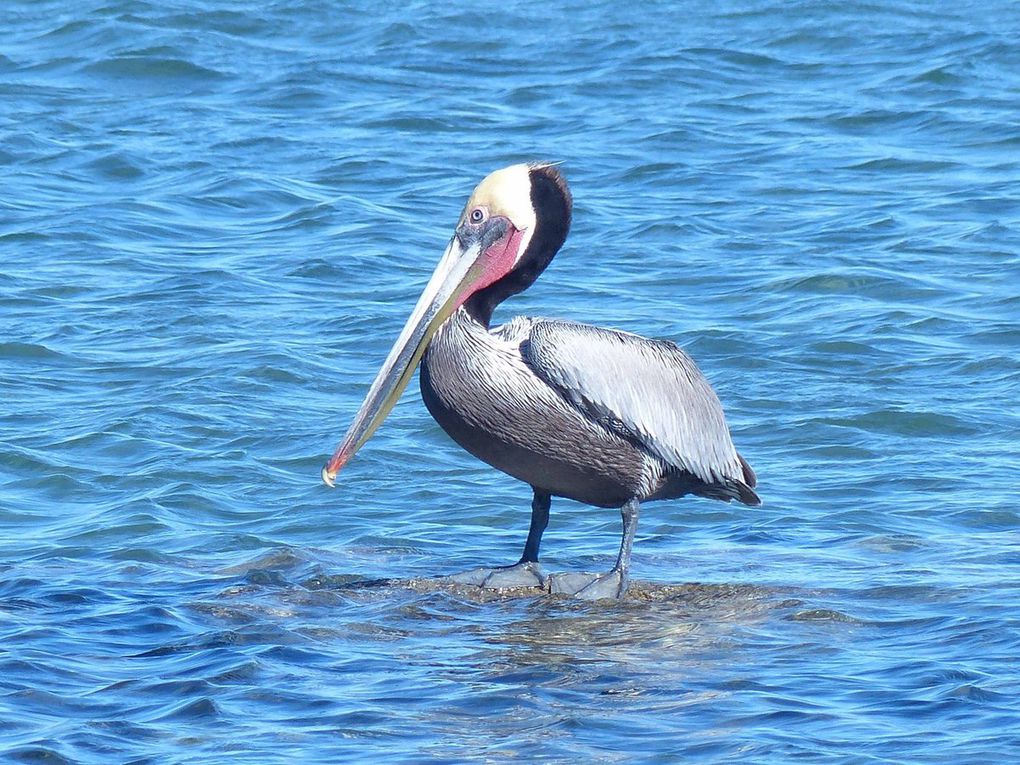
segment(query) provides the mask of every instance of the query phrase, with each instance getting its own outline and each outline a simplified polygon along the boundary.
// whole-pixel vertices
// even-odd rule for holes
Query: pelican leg
[[[548,524],[551,501],[551,495],[533,488],[534,493],[532,505],[532,516],[528,535],[520,563],[532,562],[537,564],[539,559],[539,550],[542,536]]]
[[[470,584],[492,589],[503,589],[523,587],[542,587],[546,584],[538,560],[539,549],[542,535],[548,523],[551,495],[534,488],[530,529],[520,561],[514,565],[492,568],[478,568],[446,577],[448,581],[460,584]]]
[[[599,575],[576,573],[571,573],[549,576],[550,592],[571,595],[585,600],[616,599],[621,598],[628,590],[630,557],[639,515],[639,501],[633,497],[621,509],[623,529],[620,551],[615,565],[609,572]]]

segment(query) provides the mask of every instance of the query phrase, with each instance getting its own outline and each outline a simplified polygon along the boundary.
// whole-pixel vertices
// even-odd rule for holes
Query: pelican
[[[501,302],[532,285],[565,241],[571,221],[572,197],[563,174],[551,163],[517,164],[491,173],[472,192],[442,258],[370,388],[345,437],[321,472],[328,486],[387,416],[421,361],[420,390],[427,409],[447,434],[470,454],[533,487],[531,525],[520,561],[512,566],[476,569],[449,577],[454,582],[493,588],[533,586],[586,599],[619,598],[626,592],[631,554],[641,502],[692,495],[759,506],[755,473],[734,447],[719,399],[691,358],[673,342],[649,339],[626,332],[567,321],[520,317],[490,329],[493,311]],[[620,508],[623,522],[622,540],[614,568],[603,574],[568,573],[545,576],[539,565],[539,549],[554,495],[601,508]]]

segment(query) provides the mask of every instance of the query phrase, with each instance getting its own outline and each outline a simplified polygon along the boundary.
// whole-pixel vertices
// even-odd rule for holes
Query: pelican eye
[[[469,218],[471,223],[480,223],[485,219],[485,215],[484,211],[480,208],[476,208],[471,211]]]

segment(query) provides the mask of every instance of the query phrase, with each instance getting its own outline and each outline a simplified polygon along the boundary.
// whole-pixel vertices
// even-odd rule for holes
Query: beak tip
[[[324,484],[331,488],[335,488],[336,470],[330,470],[328,464],[322,468],[321,477]]]

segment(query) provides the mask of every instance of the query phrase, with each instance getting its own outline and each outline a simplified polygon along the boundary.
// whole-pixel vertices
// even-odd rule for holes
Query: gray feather
[[[633,334],[571,322],[536,320],[520,350],[527,364],[570,403],[615,434],[636,443],[670,467],[689,473],[708,484],[720,484],[740,494],[733,482],[744,484],[747,480],[743,462],[735,450],[718,397],[690,357],[672,342],[647,339]]]

